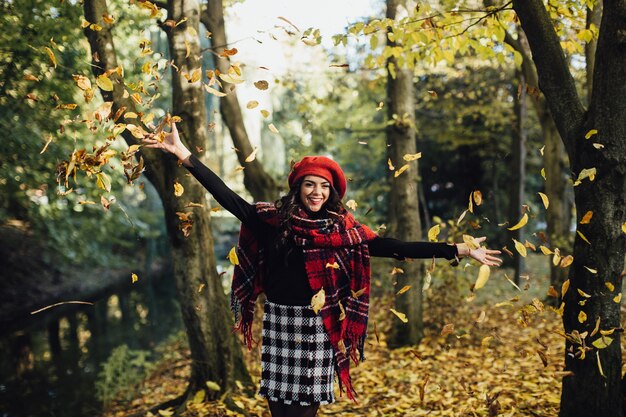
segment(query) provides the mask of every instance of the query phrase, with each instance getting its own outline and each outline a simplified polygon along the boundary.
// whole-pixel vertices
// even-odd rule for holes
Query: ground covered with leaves
[[[557,416],[559,406],[561,379],[565,374],[563,370],[564,340],[561,334],[560,316],[547,304],[550,298],[546,296],[547,279],[533,287],[527,282],[516,288],[501,273],[492,275],[489,283],[475,294],[467,287],[448,296],[445,287],[431,289],[437,296],[428,297],[425,312],[425,337],[417,347],[389,349],[384,335],[394,319],[399,320],[389,309],[393,307],[393,296],[387,295],[373,296],[368,341],[366,345],[366,360],[352,370],[352,375],[359,402],[355,404],[336,391],[337,400],[334,404],[322,406],[317,416],[490,416]],[[123,416],[143,412],[153,406],[175,397],[184,391],[189,370],[187,352],[182,344],[168,347],[167,355],[151,378],[144,382],[139,396],[131,402],[117,403],[109,407],[106,416]],[[264,399],[242,393],[235,392],[229,397],[230,409],[224,401],[204,402],[200,398],[187,404],[186,416],[270,416]],[[248,366],[257,385],[260,377],[259,351],[247,352]],[[158,411],[153,415],[172,415],[172,409]],[[236,407],[245,410],[245,414],[231,410]]]

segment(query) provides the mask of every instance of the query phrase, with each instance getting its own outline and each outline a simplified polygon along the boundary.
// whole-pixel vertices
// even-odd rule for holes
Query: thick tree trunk
[[[388,60],[389,74],[387,80],[388,120],[396,120],[387,128],[388,156],[397,171],[408,162],[403,159],[404,154],[416,154],[415,132],[413,76],[411,71],[399,68],[393,57]],[[396,275],[396,291],[407,285],[411,286],[410,290],[400,295],[396,295],[395,302],[396,310],[406,314],[408,323],[395,319],[388,344],[393,347],[412,345],[419,343],[423,336],[422,289],[423,279],[420,262],[413,261],[396,264],[405,272]],[[405,241],[415,241],[421,239],[421,230],[418,199],[417,162],[410,162],[409,169],[395,178],[394,171],[390,172],[391,189],[390,194],[389,235]],[[398,0],[387,0],[387,18],[395,19]]]
[[[241,165],[245,166],[244,175],[244,185],[256,201],[273,201],[277,199],[278,186],[272,177],[266,172],[258,158],[251,162],[244,161],[253,151],[243,120],[243,114],[235,91],[230,91],[236,87],[223,81],[225,91],[228,95],[220,99],[220,111],[223,119],[230,133],[234,146],[238,149],[237,156]],[[208,0],[205,8],[201,15],[201,21],[211,34],[211,40],[216,57],[215,56],[216,68],[222,73],[227,74],[231,66],[228,57],[218,56],[228,46],[227,41],[224,21],[222,0]]]
[[[570,287],[564,298],[563,325],[567,334],[565,364],[571,375],[563,378],[560,417],[583,416],[624,417],[621,383],[621,347],[620,298],[626,245],[626,234],[622,230],[626,217],[626,98],[626,4],[622,1],[605,1],[593,77],[593,90],[588,112],[584,111],[548,14],[541,0],[514,0],[513,4],[529,41],[538,70],[541,88],[545,95],[570,158],[571,168],[575,181],[584,169],[596,169],[595,175],[584,179],[574,187],[578,229],[574,245],[574,260],[569,273]],[[607,337],[612,339],[609,347],[601,348],[602,334],[593,331],[599,321],[599,330],[618,329]],[[589,224],[580,225],[581,217],[590,210],[594,214]],[[585,139],[585,134],[595,128],[598,133],[589,139]],[[579,290],[591,296],[584,298]]]
[[[514,111],[516,119],[515,129],[513,133],[511,150],[513,159],[512,166],[513,178],[509,186],[509,220],[511,225],[515,225],[522,216],[522,207],[525,198],[526,150],[527,135],[526,124],[528,110],[527,109],[527,96],[525,87],[526,81],[525,77],[521,72],[517,72],[517,78],[520,86],[514,98]],[[524,267],[524,259],[517,251],[513,251],[513,256],[514,282],[519,285],[521,280],[520,276]],[[523,228],[509,231],[509,237],[523,243]]]
[[[171,246],[173,266],[180,304],[191,351],[192,369],[188,394],[206,388],[206,381],[218,382],[223,391],[233,386],[235,378],[249,383],[249,377],[243,364],[240,343],[232,334],[232,322],[221,282],[216,271],[208,207],[194,208],[192,216],[193,224],[188,237],[184,237],[179,227],[177,212],[187,212],[186,203],[203,201],[205,193],[200,184],[189,176],[173,157],[157,152],[143,152],[146,163],[146,174],[158,192],[163,204]],[[183,140],[191,150],[205,145],[207,139],[206,116],[200,82],[189,83],[182,77],[182,72],[190,73],[201,65],[198,37],[189,36],[188,27],[198,28],[199,6],[194,0],[172,0],[169,5],[169,17],[178,21],[184,16],[188,20],[168,33],[172,58],[179,71],[173,73],[173,109],[183,120],[179,128]],[[94,57],[94,76],[118,66],[110,26],[103,22],[102,16],[108,15],[105,0],[85,0],[84,5],[86,20],[97,23],[106,28],[98,32],[85,29]],[[129,100],[124,98],[124,79],[116,74],[111,74],[115,90],[110,93],[102,92],[106,101],[113,101],[113,112],[125,105],[128,111],[135,111],[135,105]],[[185,189],[183,196],[179,198],[174,196],[173,187],[175,182],[179,182]],[[131,135],[124,134],[127,143],[135,141]],[[209,391],[210,397],[216,397],[220,393]],[[191,53],[186,57],[187,44]]]

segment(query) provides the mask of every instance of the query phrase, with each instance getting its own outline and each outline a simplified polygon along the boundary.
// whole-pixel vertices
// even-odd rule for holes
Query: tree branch
[[[572,133],[577,131],[582,122],[585,111],[579,98],[573,77],[569,70],[565,56],[549,16],[541,0],[514,0],[513,5],[529,42],[538,75],[539,86],[545,96],[552,114],[569,154],[573,155],[573,142]]]

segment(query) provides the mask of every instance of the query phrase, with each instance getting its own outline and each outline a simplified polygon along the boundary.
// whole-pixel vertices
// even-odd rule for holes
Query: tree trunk
[[[256,201],[275,201],[277,197],[278,186],[272,177],[266,172],[258,159],[251,162],[245,162],[246,158],[254,151],[245,128],[242,112],[235,90],[235,85],[221,81],[224,86],[224,92],[229,93],[220,100],[220,111],[224,122],[228,128],[234,145],[238,150],[237,155],[240,165],[245,166],[244,175],[244,185]],[[211,40],[215,57],[216,67],[222,74],[227,74],[231,66],[229,58],[218,54],[228,47],[224,21],[222,0],[208,0],[206,7],[200,17],[202,22],[208,31],[212,33]]]
[[[526,81],[525,77],[522,72],[517,72],[517,78],[519,82],[519,87],[514,98],[514,110],[516,121],[512,139],[512,146],[511,150],[513,159],[512,164],[513,179],[510,183],[509,202],[509,219],[511,225],[515,225],[522,216],[525,192],[525,175],[527,130],[525,126],[527,117],[527,96],[525,87]],[[523,257],[517,251],[513,251],[514,282],[519,285],[520,283],[520,276],[524,267]],[[523,243],[523,232],[521,228],[515,230],[509,231],[509,237]]]
[[[417,182],[418,172],[417,162],[411,162],[408,170],[396,177],[394,173],[408,162],[403,159],[404,154],[416,154],[413,77],[411,71],[397,67],[396,59],[392,57],[387,60],[388,70],[387,84],[388,115],[389,121],[395,121],[387,127],[388,156],[396,170],[390,172],[391,189],[390,194],[389,231],[390,236],[407,241],[415,241],[421,239],[421,229],[418,200],[418,186]],[[405,272],[393,276],[397,279],[396,291],[407,285],[411,285],[411,290],[395,297],[395,309],[407,315],[408,323],[395,319],[388,344],[392,347],[408,346],[419,343],[423,336],[422,295],[422,280],[421,262],[411,261],[395,264]],[[387,0],[387,18],[395,19],[398,0]],[[389,41],[388,45],[393,46],[393,42]]]
[[[222,284],[217,274],[210,225],[209,211],[207,207],[194,208],[192,216],[193,225],[186,238],[180,230],[177,212],[187,212],[186,203],[204,201],[205,192],[199,183],[190,177],[174,158],[161,152],[148,150],[142,153],[146,163],[146,174],[158,192],[164,207],[176,285],[190,347],[192,370],[187,393],[192,394],[201,389],[206,389],[205,381],[214,381],[220,385],[222,392],[233,386],[236,378],[248,383],[250,379],[244,366],[239,342],[232,333],[232,322]],[[193,27],[197,33],[200,12],[198,2],[191,0],[169,0],[168,18],[180,20],[184,17],[188,20],[169,31],[168,36],[173,62],[179,70],[172,74],[174,113],[182,118],[179,129],[183,140],[190,149],[206,146],[207,136],[204,103],[200,82],[188,83],[181,73],[191,73],[200,66],[199,38],[190,35],[186,28]],[[95,76],[118,66],[111,30],[102,17],[108,15],[105,0],[85,0],[84,5],[86,21],[98,23],[105,28],[101,31],[85,30],[95,59],[92,67]],[[136,111],[134,103],[124,96],[124,79],[116,74],[110,74],[115,88],[112,92],[101,91],[106,101],[113,101],[113,114],[124,105],[128,111]],[[173,187],[176,181],[184,187],[184,194],[179,198],[174,196]],[[136,141],[126,130],[124,137],[129,144]],[[209,396],[214,399],[221,394],[215,391],[208,391]],[[187,45],[191,53],[186,58]]]
[[[620,298],[615,298],[621,292],[626,242],[626,234],[622,230],[626,221],[626,91],[626,3],[614,1],[605,1],[593,77],[593,90],[588,111],[584,110],[562,50],[548,14],[541,0],[514,0],[513,5],[528,38],[537,68],[541,87],[569,155],[575,181],[584,169],[596,168],[596,175],[577,181],[574,191],[577,213],[578,232],[574,244],[574,260],[569,273],[570,286],[564,297],[563,323],[565,332],[570,335],[566,340],[565,366],[572,374],[563,378],[560,417],[583,416],[624,417],[621,383],[621,349]],[[599,321],[600,330],[618,329],[608,336],[612,341],[606,349],[592,343],[603,340],[601,334],[593,331]],[[581,225],[579,220],[589,211],[594,213],[590,223]],[[588,140],[584,136],[593,128],[599,132]],[[583,299],[578,290],[590,295],[583,305],[579,305]]]

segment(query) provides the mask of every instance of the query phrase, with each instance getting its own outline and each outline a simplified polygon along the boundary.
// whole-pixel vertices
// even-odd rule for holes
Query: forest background
[[[584,1],[351,2],[309,5],[277,2],[58,0],[3,1],[0,73],[0,124],[8,136],[0,143],[0,252],[2,259],[2,379],[0,405],[7,415],[83,415],[87,412],[111,414],[267,415],[263,401],[253,394],[259,376],[257,351],[245,352],[234,335],[227,300],[238,225],[171,156],[141,148],[140,141],[152,122],[159,132],[177,119],[188,147],[248,201],[273,201],[285,190],[290,164],[306,155],[325,154],[340,162],[350,180],[345,204],[360,220],[385,235],[405,239],[474,243],[474,237],[488,236],[489,246],[503,250],[506,265],[493,272],[465,260],[455,268],[444,262],[397,262],[375,259],[368,360],[354,370],[360,404],[341,399],[321,414],[386,415],[623,415],[621,294],[626,237],[625,184],[626,97],[625,8],[618,2]]]

